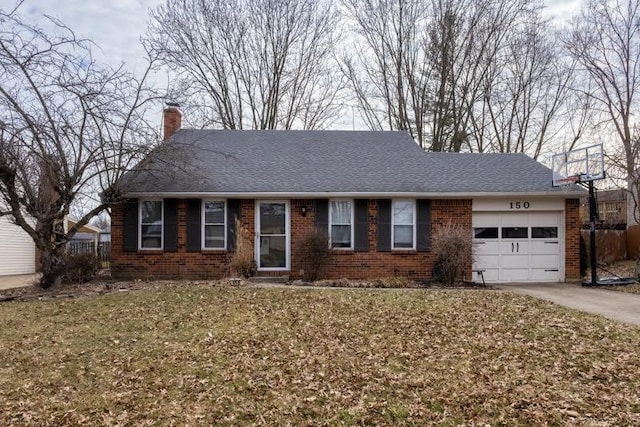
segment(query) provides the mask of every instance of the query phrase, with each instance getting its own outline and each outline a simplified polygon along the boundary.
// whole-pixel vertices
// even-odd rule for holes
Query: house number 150
[[[530,203],[528,201],[522,202],[519,201],[515,202],[510,202],[510,209],[527,209],[530,207]]]

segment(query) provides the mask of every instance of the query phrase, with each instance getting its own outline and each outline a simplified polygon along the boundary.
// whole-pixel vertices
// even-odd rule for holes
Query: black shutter
[[[377,228],[378,234],[378,251],[382,252],[391,251],[391,200],[387,199],[378,199],[378,206]]]
[[[231,251],[235,251],[237,238],[236,233],[236,219],[239,220],[241,219],[241,214],[240,199],[227,199],[227,250]]]
[[[187,252],[197,252],[201,251],[201,199],[187,199]]]
[[[416,201],[417,205],[417,250],[423,252],[431,250],[431,201],[426,199],[419,199]]]
[[[315,202],[315,225],[317,230],[324,233],[329,237],[328,224],[329,208],[328,199],[316,199]]]
[[[164,208],[164,251],[171,252],[176,252],[178,245],[178,199],[165,199],[163,204]]]
[[[368,251],[368,199],[354,199],[355,210],[354,219],[355,223],[354,236],[354,251],[360,252],[364,252]]]
[[[138,199],[130,199],[123,203],[123,252],[136,252],[138,249]]]

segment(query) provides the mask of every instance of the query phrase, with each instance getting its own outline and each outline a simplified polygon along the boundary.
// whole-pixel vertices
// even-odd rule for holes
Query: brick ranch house
[[[466,279],[479,280],[476,270],[483,270],[487,282],[558,282],[579,280],[579,199],[583,193],[579,188],[561,189],[551,187],[551,170],[523,154],[426,153],[404,132],[362,131],[265,131],[180,129],[181,114],[176,108],[167,108],[164,119],[166,142],[148,156],[135,171],[128,172],[122,180],[129,201],[112,210],[112,273],[119,278],[175,278],[206,279],[227,277],[230,257],[236,246],[235,219],[239,220],[251,237],[259,275],[301,277],[301,260],[295,251],[297,239],[313,227],[328,231],[333,253],[326,275],[330,278],[364,279],[391,276],[430,280],[436,255],[431,250],[431,234],[443,225],[454,224],[467,228],[474,245],[475,264],[467,269]]]

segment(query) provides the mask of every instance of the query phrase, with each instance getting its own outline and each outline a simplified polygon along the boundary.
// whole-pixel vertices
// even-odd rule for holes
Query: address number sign
[[[510,209],[517,209],[515,210],[522,209],[529,209],[530,207],[530,202],[526,201],[514,201],[510,202]]]

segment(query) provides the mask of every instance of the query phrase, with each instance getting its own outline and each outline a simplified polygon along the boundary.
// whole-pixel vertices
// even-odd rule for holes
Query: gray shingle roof
[[[492,193],[563,194],[562,190],[551,187],[551,170],[523,154],[426,153],[404,132],[374,131],[278,131],[204,130],[182,129],[147,158],[142,171],[128,173],[124,179],[125,185],[131,194],[165,193],[223,193],[227,194],[250,193],[375,193],[441,193],[451,195],[458,193]],[[570,192],[581,192],[577,187]]]

